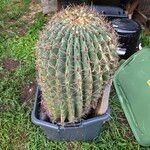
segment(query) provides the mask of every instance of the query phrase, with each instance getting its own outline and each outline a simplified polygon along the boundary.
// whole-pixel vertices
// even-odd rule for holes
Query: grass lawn
[[[145,148],[138,145],[134,138],[114,90],[113,91],[111,96],[110,103],[112,108],[111,119],[105,125],[102,132],[101,136],[94,141],[89,143],[87,142],[56,142],[48,141],[45,137],[41,129],[33,124],[32,125],[31,118],[31,113],[36,83],[34,47],[37,40],[39,31],[41,30],[43,26],[48,20],[51,16],[44,17],[40,11],[40,8],[36,0],[35,2],[28,0],[0,0],[0,150],[59,150],[105,150],[109,149],[116,150],[136,150],[140,149],[142,150],[146,150],[150,149],[150,148]],[[143,46],[150,46],[150,37],[142,33],[141,40]]]

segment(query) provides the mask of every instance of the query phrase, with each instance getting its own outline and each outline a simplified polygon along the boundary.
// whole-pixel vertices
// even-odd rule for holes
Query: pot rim
[[[68,124],[66,123],[65,125],[55,124],[50,122],[44,121],[40,119],[39,119],[38,115],[39,103],[41,99],[39,98],[40,90],[40,86],[38,85],[36,90],[35,99],[34,106],[32,112],[31,119],[34,124],[41,126],[50,127],[54,129],[67,128],[77,127],[90,125],[90,124],[95,122],[102,121],[104,122],[108,120],[110,115],[110,109],[109,106],[107,110],[104,114],[97,116],[96,116],[92,118],[86,119],[82,119],[81,122],[69,124],[68,122]]]

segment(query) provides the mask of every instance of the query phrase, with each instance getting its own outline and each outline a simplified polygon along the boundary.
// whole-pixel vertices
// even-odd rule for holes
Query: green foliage
[[[143,30],[140,37],[140,40],[143,48],[144,47],[150,47],[150,35],[149,34],[145,34]]]
[[[28,5],[30,1],[31,0],[1,0],[0,3],[0,12],[2,12],[0,18],[1,19],[18,19],[28,7]]]
[[[94,12],[85,7],[76,7],[74,8],[69,8],[59,13],[54,16],[46,27],[44,31],[40,34],[40,38],[37,45],[36,55],[37,59],[36,63],[39,76],[38,82],[41,87],[45,107],[49,115],[53,121],[59,121],[62,123],[67,120],[68,122],[72,122],[79,121],[83,117],[89,113],[91,109],[96,109],[98,101],[101,97],[105,83],[109,80],[118,64],[116,52],[117,40],[115,33],[111,28],[108,22],[106,22],[104,18],[98,15]]]

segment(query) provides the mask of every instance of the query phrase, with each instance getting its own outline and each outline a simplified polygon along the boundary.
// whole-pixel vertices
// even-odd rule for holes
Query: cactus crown
[[[61,122],[62,124],[66,121],[67,122],[72,122],[79,121],[81,118],[89,113],[91,109],[96,109],[98,102],[101,98],[104,86],[106,82],[112,75],[118,63],[116,54],[117,40],[116,35],[113,29],[111,28],[109,23],[101,16],[97,14],[92,10],[86,7],[76,6],[78,7],[68,8],[56,14],[41,33],[37,44],[36,53],[36,60],[38,75],[38,82],[41,87],[43,100],[43,103],[50,118],[53,121]]]

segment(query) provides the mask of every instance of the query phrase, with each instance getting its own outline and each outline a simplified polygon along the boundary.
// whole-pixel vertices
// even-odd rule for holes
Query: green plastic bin
[[[150,48],[143,48],[142,50],[132,56],[126,61],[123,64],[116,73],[113,81],[118,97],[120,101],[125,114],[133,133],[136,139],[140,145],[145,146],[150,146]]]

